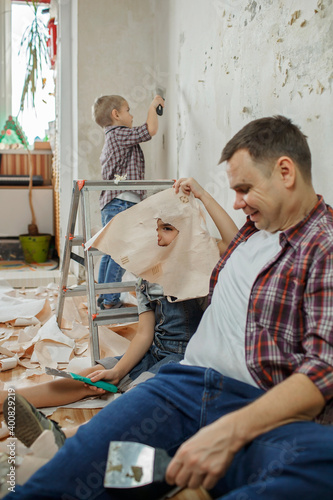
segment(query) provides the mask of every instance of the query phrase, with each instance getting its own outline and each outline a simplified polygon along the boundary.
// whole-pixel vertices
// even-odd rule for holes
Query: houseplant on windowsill
[[[20,50],[25,50],[26,60],[26,73],[20,103],[20,109],[19,113],[23,111],[25,104],[30,94],[32,106],[35,109],[35,101],[38,82],[43,82],[42,74],[43,62],[48,63],[48,53],[47,48],[48,32],[44,23],[38,13],[38,2],[34,0],[29,1],[25,2],[33,8],[33,19],[30,25],[26,29],[21,39]],[[52,236],[48,234],[40,234],[38,228],[32,200],[33,186],[33,166],[32,157],[27,140],[24,145],[28,153],[29,175],[29,204],[31,215],[31,222],[28,226],[28,234],[20,235],[19,239],[24,253],[24,257],[27,262],[44,262],[48,259],[49,244]]]

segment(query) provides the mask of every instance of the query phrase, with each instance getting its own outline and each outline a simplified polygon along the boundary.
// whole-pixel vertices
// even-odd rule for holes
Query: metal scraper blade
[[[114,441],[110,443],[109,448],[106,470],[104,480],[104,486],[110,488],[134,488],[146,485],[152,483],[154,471],[155,448],[139,443],[129,442]]]

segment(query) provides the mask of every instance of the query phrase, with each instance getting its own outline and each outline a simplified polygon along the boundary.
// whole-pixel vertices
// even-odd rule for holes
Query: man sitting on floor
[[[165,449],[173,458],[167,469],[166,480],[169,484],[195,488],[201,485],[211,491],[212,496],[225,500],[274,499],[294,500],[296,495],[305,500],[333,498],[333,428],[327,424],[332,422],[333,388],[333,211],[314,190],[311,179],[311,155],[305,136],[286,118],[279,116],[252,121],[234,136],[223,150],[221,161],[228,161],[227,171],[231,189],[235,191],[235,209],[242,209],[247,216],[247,221],[216,266],[211,279],[211,302],[187,348],[183,362],[162,368],[154,378],[136,387],[103,409],[66,442],[52,460],[7,498],[24,499],[117,499],[116,493],[102,486],[109,443],[115,440],[137,441]],[[192,179],[180,179],[174,187],[201,199],[206,205],[214,202],[208,193]]]

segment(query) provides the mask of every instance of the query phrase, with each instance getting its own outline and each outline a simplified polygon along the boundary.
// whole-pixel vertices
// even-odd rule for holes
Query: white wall
[[[79,161],[78,170],[80,178],[101,180],[101,169],[99,159],[104,141],[104,132],[92,119],[92,106],[96,97],[109,94],[120,94],[128,100],[134,119],[134,125],[140,125],[145,122],[149,105],[153,97],[155,85],[154,76],[155,69],[154,56],[154,2],[150,0],[95,0],[79,0],[78,5],[78,152]],[[143,147],[146,160],[146,177],[151,179],[151,171],[155,169],[152,154],[152,145],[148,144]],[[98,193],[92,196],[92,224],[100,224],[100,212],[98,202]]]
[[[77,93],[77,120],[78,126],[76,158],[79,178],[100,179],[99,157],[103,143],[103,131],[91,120],[91,107],[96,96],[108,93],[119,93],[128,98],[137,126],[145,120],[146,112],[154,92],[155,82],[166,87],[166,106],[158,135],[144,146],[147,167],[146,178],[173,178],[190,175],[198,179],[234,217],[238,225],[244,220],[242,214],[234,213],[232,208],[233,198],[222,166],[217,165],[223,145],[243,126],[252,119],[274,114],[283,114],[293,119],[308,137],[313,156],[314,183],[317,191],[323,194],[329,203],[333,204],[331,160],[333,153],[332,81],[333,69],[332,61],[333,19],[332,0],[80,0],[78,4]],[[93,223],[99,224],[99,209],[96,195],[96,202],[92,203]]]
[[[322,193],[329,203],[333,204],[331,159],[333,154],[332,80],[333,74],[333,17],[332,0],[279,0],[228,0],[215,1],[197,0],[169,0],[168,89],[168,141],[167,172],[170,177],[191,175],[198,179],[228,210],[240,224],[244,217],[232,210],[233,195],[229,190],[223,167],[217,165],[223,146],[242,126],[253,119],[274,114],[283,114],[293,119],[308,137],[313,156],[313,177],[317,192]],[[163,33],[163,20],[159,18],[158,32]],[[159,5],[166,2],[158,0]]]

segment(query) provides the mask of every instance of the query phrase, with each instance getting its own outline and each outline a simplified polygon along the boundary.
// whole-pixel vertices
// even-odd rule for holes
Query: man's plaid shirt
[[[260,388],[267,390],[285,379],[293,373],[302,373],[308,376],[321,392],[328,403],[318,420],[323,423],[333,423],[333,209],[324,203],[322,197],[318,197],[318,203],[308,216],[296,225],[280,234],[281,252],[268,263],[258,275],[252,287],[248,306],[246,330],[246,364],[253,378]],[[238,233],[213,271],[211,279],[210,298],[218,278],[219,273],[236,247],[257,231],[253,223],[249,219]]]
[[[143,153],[139,143],[149,141],[151,137],[148,131],[147,124],[137,127],[110,126],[105,128],[105,141],[100,158],[103,180],[110,180],[114,179],[115,175],[123,176],[127,174],[126,180],[143,180],[145,171],[145,162]],[[118,190],[113,191],[102,191],[100,197],[100,208],[103,209],[105,205],[124,191]],[[142,200],[145,191],[141,190],[136,192]]]

